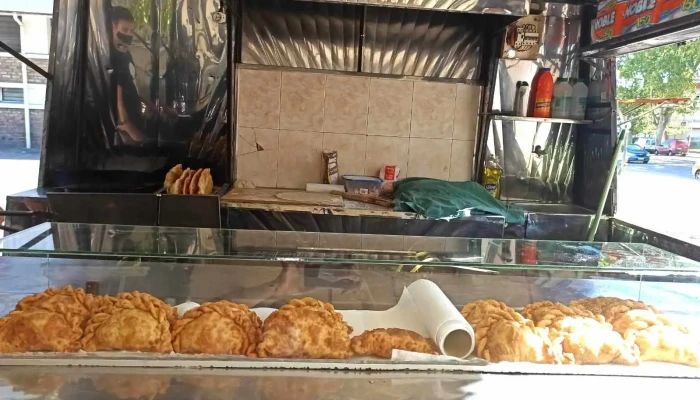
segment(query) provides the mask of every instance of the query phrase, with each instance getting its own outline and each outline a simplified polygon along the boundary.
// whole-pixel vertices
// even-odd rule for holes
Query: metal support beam
[[[40,67],[35,64],[24,56],[13,49],[2,41],[0,39],[0,48],[7,52],[27,66],[48,80],[51,80],[51,75],[46,71]]]

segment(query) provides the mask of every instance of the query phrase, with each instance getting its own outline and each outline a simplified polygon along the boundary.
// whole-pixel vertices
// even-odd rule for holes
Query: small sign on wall
[[[544,24],[544,17],[532,15],[521,18],[507,27],[506,35],[503,47],[502,58],[509,59],[533,60],[537,58],[542,40],[542,36]]]

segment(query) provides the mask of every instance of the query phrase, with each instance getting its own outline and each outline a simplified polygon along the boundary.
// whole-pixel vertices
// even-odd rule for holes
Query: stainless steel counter
[[[394,372],[390,373],[376,373],[261,370],[204,370],[125,368],[62,368],[0,367],[0,399],[27,399],[32,398],[69,400],[102,399],[181,399],[302,400],[325,399],[504,399],[508,398],[527,399],[566,398],[566,399],[663,398],[673,391],[674,399],[697,398],[700,380],[651,378],[571,376],[423,373]]]

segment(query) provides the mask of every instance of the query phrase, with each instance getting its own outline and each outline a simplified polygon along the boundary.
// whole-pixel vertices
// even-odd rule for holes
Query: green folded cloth
[[[488,213],[503,216],[507,223],[523,224],[525,220],[525,212],[520,208],[506,204],[494,198],[486,189],[476,182],[452,182],[426,178],[408,178],[394,183],[394,193],[396,201],[395,211],[414,212],[426,217],[438,219],[452,219],[471,215]]]

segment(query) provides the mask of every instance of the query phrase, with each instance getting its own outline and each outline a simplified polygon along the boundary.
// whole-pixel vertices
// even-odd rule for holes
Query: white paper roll
[[[414,282],[406,288],[423,323],[440,350],[442,354],[459,358],[466,358],[473,352],[475,344],[474,337],[474,332],[471,326],[437,285],[431,281],[422,279]]]

